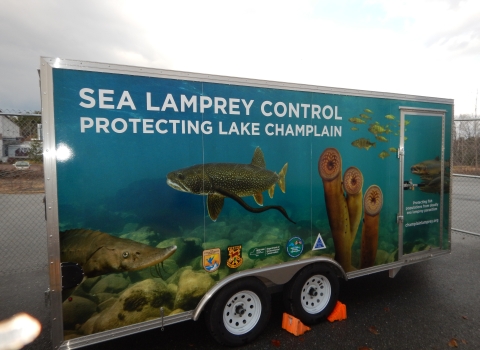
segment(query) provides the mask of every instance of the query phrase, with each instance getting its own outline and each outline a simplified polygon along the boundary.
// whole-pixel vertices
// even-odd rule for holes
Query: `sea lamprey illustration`
[[[318,162],[318,170],[323,183],[325,200],[328,219],[335,247],[335,258],[347,272],[353,270],[351,262],[351,248],[352,244],[350,223],[348,207],[342,184],[342,159],[337,149],[333,148],[327,148],[321,155]]]
[[[275,186],[277,183],[284,194],[286,189],[285,178],[288,167],[288,163],[286,163],[278,174],[267,169],[262,150],[258,146],[254,152],[253,158],[249,164],[229,163],[212,163],[200,164],[170,172],[167,176],[167,184],[171,187],[179,191],[200,195],[206,195],[208,214],[213,221],[216,221],[223,207],[225,196],[234,200],[247,210],[254,213],[260,213],[271,209],[275,209],[282,213],[289,221],[293,222],[283,207],[275,205],[271,205],[259,208],[254,208],[247,204],[241,197],[252,196],[258,205],[263,206],[263,192],[268,190],[269,198],[273,198]]]
[[[351,245],[354,242],[359,225],[361,221],[362,207],[362,198],[363,176],[361,172],[358,168],[354,167],[350,167],[345,171],[344,176],[343,185],[345,190],[348,209],[349,213],[350,229],[350,235]]]
[[[362,191],[364,180],[362,172],[357,167],[349,167],[345,172],[342,181],[342,159],[338,150],[334,148],[326,148],[318,160],[318,170],[323,183],[326,208],[329,223],[335,248],[335,258],[346,272],[356,270],[352,263],[352,248],[362,217],[362,211],[364,210],[361,245],[360,268],[374,266],[378,243],[378,230],[380,211],[383,204],[383,197],[381,189],[376,185],[370,186],[362,198]]]
[[[361,253],[360,268],[366,268],[374,265],[376,257],[378,245],[378,234],[380,214],[383,204],[383,194],[380,188],[376,185],[372,185],[366,190],[364,198],[364,217],[362,230]]]

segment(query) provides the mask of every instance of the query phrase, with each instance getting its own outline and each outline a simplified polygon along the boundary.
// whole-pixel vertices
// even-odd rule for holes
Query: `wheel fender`
[[[340,264],[331,258],[323,257],[315,257],[313,258],[305,259],[273,265],[263,268],[246,270],[228,276],[213,286],[202,298],[193,312],[192,319],[195,321],[199,319],[200,315],[208,303],[215,295],[221,289],[229,283],[238,279],[250,276],[259,278],[262,282],[269,281],[278,285],[282,285],[287,283],[301,270],[307,266],[312,264],[321,263],[328,264],[335,272],[339,278],[343,278],[346,282],[347,276]]]

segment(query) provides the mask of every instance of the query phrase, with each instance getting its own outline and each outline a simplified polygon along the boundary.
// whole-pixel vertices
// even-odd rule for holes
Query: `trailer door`
[[[399,226],[399,260],[406,255],[411,259],[421,258],[425,255],[429,255],[434,250],[438,250],[443,246],[442,235],[444,204],[444,196],[448,191],[449,184],[445,169],[448,164],[444,158],[445,132],[445,111],[441,110],[400,107],[400,141],[398,156],[400,161],[399,212],[397,219]]]

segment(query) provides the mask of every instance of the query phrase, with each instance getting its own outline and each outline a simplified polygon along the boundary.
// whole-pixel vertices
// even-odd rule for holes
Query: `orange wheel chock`
[[[347,318],[346,305],[338,301],[337,301],[336,305],[332,312],[327,318],[329,322],[339,321],[343,320]]]
[[[311,330],[311,328],[305,325],[298,319],[286,313],[283,313],[282,324],[282,328],[296,336],[302,335],[303,334],[307,331]]]

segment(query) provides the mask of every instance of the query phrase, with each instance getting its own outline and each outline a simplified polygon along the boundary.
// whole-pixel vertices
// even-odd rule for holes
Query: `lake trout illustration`
[[[263,196],[262,192],[268,190],[269,198],[273,198],[275,185],[278,184],[282,192],[285,193],[285,178],[288,167],[288,163],[286,163],[278,174],[267,169],[263,153],[257,146],[250,164],[226,163],[214,163],[200,164],[170,172],[167,176],[167,184],[174,189],[184,192],[200,195],[206,195],[208,214],[213,221],[216,221],[224,205],[224,198],[227,197],[234,200],[247,210],[254,213],[259,213],[273,209],[277,210],[289,220],[294,223],[290,218],[283,207],[275,205],[271,205],[259,208],[254,208],[247,204],[241,197],[252,196],[258,205],[263,206]]]

